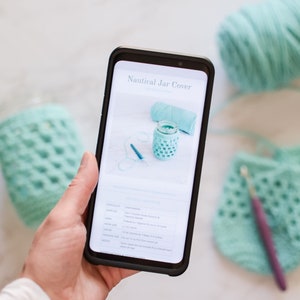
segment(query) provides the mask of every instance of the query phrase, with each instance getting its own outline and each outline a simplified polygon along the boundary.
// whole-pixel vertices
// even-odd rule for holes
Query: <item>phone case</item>
[[[95,252],[90,248],[91,229],[93,221],[93,216],[97,191],[97,186],[91,198],[89,205],[86,223],[87,231],[87,240],[84,252],[84,256],[90,263],[106,265],[123,268],[167,274],[171,276],[177,276],[183,273],[187,269],[189,262],[199,187],[201,174],[202,164],[212,91],[214,76],[214,68],[212,63],[208,59],[200,57],[192,57],[180,54],[166,53],[149,50],[127,48],[119,47],[113,51],[109,59],[105,89],[96,155],[100,169],[101,161],[101,156],[103,148],[103,142],[108,114],[109,100],[111,92],[114,67],[116,63],[121,60],[174,67],[178,66],[179,68],[194,69],[196,64],[198,69],[201,64],[201,68],[207,75],[207,81],[199,139],[200,140],[197,152],[197,157],[189,210],[189,214],[182,260],[178,263],[163,262],[155,260],[136,258],[126,256]],[[158,124],[153,135],[153,153],[156,158],[163,161],[172,158],[177,149],[178,134],[194,134],[195,122],[195,114],[184,108],[166,104],[159,102],[155,102],[151,109],[150,116],[152,120]],[[130,146],[137,158],[142,159],[142,155],[132,142]],[[170,120],[168,124],[159,121],[163,119]],[[181,85],[180,88],[184,89],[189,87]],[[164,130],[168,131],[164,135]]]

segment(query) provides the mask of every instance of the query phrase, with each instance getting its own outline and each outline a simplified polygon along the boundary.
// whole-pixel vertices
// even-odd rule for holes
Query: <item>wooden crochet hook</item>
[[[257,196],[255,189],[251,182],[249,173],[247,167],[243,165],[240,169],[240,173],[246,180],[248,186],[249,194],[250,194],[252,207],[255,218],[256,223],[260,233],[261,238],[263,242],[274,277],[277,284],[279,288],[283,291],[287,289],[284,273],[279,262],[276,252],[272,237],[271,231],[268,225],[266,216],[262,205],[260,200]]]

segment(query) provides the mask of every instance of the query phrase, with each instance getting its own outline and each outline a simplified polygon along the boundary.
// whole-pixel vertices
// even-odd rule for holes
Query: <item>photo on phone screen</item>
[[[95,263],[101,263],[172,274],[186,268],[189,252],[198,192],[213,77],[213,67],[209,61],[201,59],[190,62],[188,57],[181,57],[177,55],[160,55],[149,51],[121,49],[115,51],[110,61],[98,145],[97,156],[99,163],[99,179],[96,191],[93,196],[89,214],[88,237],[86,255],[89,260]]]

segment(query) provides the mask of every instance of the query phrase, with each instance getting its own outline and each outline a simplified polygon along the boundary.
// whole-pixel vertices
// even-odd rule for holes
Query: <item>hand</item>
[[[24,266],[21,276],[29,278],[36,282],[49,296],[52,300],[59,299],[70,299],[74,300],[81,299],[105,299],[112,288],[124,278],[136,273],[135,271],[104,266],[95,266],[88,263],[83,257],[83,251],[86,239],[86,229],[84,225],[84,217],[87,205],[91,194],[95,187],[98,177],[98,170],[95,157],[90,153],[84,153],[78,173],[60,200],[36,232],[33,242]]]

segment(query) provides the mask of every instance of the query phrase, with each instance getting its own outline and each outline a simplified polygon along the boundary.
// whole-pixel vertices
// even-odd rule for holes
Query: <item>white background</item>
[[[13,102],[26,102],[26,95],[36,94],[48,97],[66,105],[77,122],[80,134],[87,149],[94,151],[96,141],[101,103],[106,73],[107,60],[112,49],[120,45],[127,45],[206,56],[212,60],[216,69],[216,76],[213,100],[214,107],[225,101],[235,90],[227,79],[217,51],[216,40],[216,33],[225,16],[232,13],[245,4],[260,2],[255,0],[204,1],[200,0],[157,0],[149,1],[135,0],[121,1],[89,0],[85,1],[73,0],[55,0],[49,1],[29,0],[25,1],[11,0],[1,0],[0,5],[0,105],[9,100],[9,108],[14,107]],[[111,293],[110,299],[206,299],[241,299],[245,300],[260,299],[268,300],[289,299],[298,299],[300,294],[300,268],[287,275],[288,291],[283,294],[279,292],[272,278],[249,273],[225,259],[215,250],[211,226],[211,222],[216,209],[225,173],[232,155],[239,150],[253,150],[255,145],[245,138],[234,136],[221,136],[209,133],[206,147],[190,266],[186,273],[177,278],[148,273],[141,273],[125,280]],[[242,97],[241,101],[227,108],[212,121],[211,125],[215,127],[229,128],[236,127],[255,131],[282,145],[299,144],[300,112],[299,93],[287,91],[280,92],[255,94]],[[23,227],[10,204],[3,179],[0,182],[0,280],[1,286],[16,276],[20,270],[32,238],[33,232]],[[1,106],[0,113],[4,112]]]

